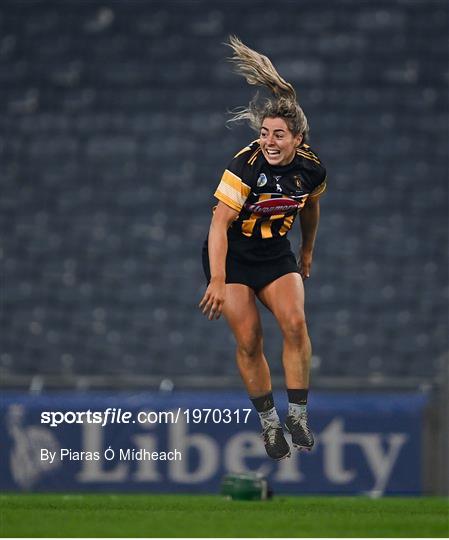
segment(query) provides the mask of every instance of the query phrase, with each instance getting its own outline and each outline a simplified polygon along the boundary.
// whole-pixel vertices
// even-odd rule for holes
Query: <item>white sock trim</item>
[[[280,420],[277,412],[275,407],[274,407],[270,409],[271,410],[260,412],[258,414],[263,428],[264,428],[269,425],[278,424],[280,425]]]
[[[289,415],[298,416],[302,414],[307,413],[307,405],[303,404],[289,403],[288,412]]]

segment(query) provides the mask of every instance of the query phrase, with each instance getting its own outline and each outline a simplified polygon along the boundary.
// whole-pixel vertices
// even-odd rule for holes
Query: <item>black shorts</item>
[[[277,237],[266,239],[259,239],[249,238],[242,235],[236,236],[228,234],[228,249],[226,261],[226,283],[238,283],[246,285],[257,292],[270,283],[282,276],[289,273],[299,273],[297,262],[295,257],[291,250],[290,241],[285,237]],[[210,280],[210,272],[207,237],[202,250],[203,267],[208,284]]]

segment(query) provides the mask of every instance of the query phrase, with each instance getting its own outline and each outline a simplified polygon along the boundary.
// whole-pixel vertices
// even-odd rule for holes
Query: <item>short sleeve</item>
[[[327,187],[327,177],[325,176],[324,180],[314,188],[312,192],[310,193],[309,197],[317,197],[323,194]]]
[[[237,154],[223,173],[221,180],[214,194],[215,197],[222,202],[236,211],[240,212],[245,202],[249,195],[251,190],[250,186],[243,181],[245,165],[247,162],[247,151],[251,149],[248,146]]]
[[[313,164],[313,172],[312,179],[313,177],[312,189],[309,196],[313,198],[313,197],[317,197],[323,194],[327,187],[327,173],[325,168],[320,161]]]

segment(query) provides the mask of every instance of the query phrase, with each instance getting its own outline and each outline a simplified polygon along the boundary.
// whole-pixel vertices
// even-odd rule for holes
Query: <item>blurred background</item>
[[[374,396],[374,403],[382,402],[382,396],[425,396],[418,421],[424,482],[418,490],[447,491],[448,271],[448,67],[449,7],[446,1],[397,0],[279,1],[271,5],[261,1],[3,0],[0,6],[0,186],[1,259],[2,275],[0,374],[5,416],[10,405],[38,403],[32,399],[63,390],[86,396],[113,391],[155,394],[208,390],[244,393],[234,362],[234,341],[224,321],[208,322],[196,308],[205,288],[200,251],[208,229],[215,188],[231,156],[256,136],[246,125],[226,128],[229,109],[247,104],[255,91],[231,71],[225,42],[230,33],[271,58],[281,75],[294,84],[311,127],[311,145],[328,169],[328,189],[321,200],[321,218],[311,278],[306,284],[306,310],[313,347],[312,386],[317,391]],[[282,390],[281,339],[274,320],[264,312],[265,345],[276,390]],[[295,249],[300,240],[298,230],[290,236]]]

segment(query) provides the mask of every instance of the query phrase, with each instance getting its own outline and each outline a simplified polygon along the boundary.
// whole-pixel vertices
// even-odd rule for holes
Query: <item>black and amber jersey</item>
[[[239,213],[231,228],[232,232],[255,238],[270,238],[284,236],[290,229],[298,213],[305,204],[308,198],[319,196],[326,188],[326,171],[317,155],[305,143],[299,147],[292,162],[285,166],[271,166],[264,157],[258,139],[236,154],[226,169],[215,192],[215,197]]]

